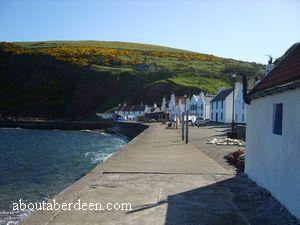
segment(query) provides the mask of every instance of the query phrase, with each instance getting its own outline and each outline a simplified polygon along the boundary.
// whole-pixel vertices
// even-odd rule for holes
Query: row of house
[[[115,120],[119,119],[126,120],[137,120],[138,118],[143,116],[148,113],[152,113],[159,112],[160,110],[155,102],[153,105],[147,105],[142,103],[139,105],[135,105],[121,104],[117,107],[113,107],[113,108],[101,114],[96,114],[99,116],[103,119]]]
[[[158,107],[156,103],[153,105],[139,104],[141,105],[131,105],[123,104],[109,110],[102,114],[98,114],[104,119],[115,119],[116,116],[125,120],[136,120],[147,113],[163,113],[168,114],[168,119],[173,121],[177,120],[181,121],[183,112],[185,111],[185,100],[187,109],[186,109],[189,113],[189,120],[195,120],[200,117],[206,120],[223,123],[232,123],[233,95],[233,89],[219,88],[216,96],[211,95],[200,92],[199,95],[192,95],[190,99],[183,96],[176,96],[173,93],[168,101],[165,96],[162,101],[161,107]],[[243,99],[242,83],[236,81],[234,91],[235,95],[234,102],[234,121],[237,123],[246,123],[246,108]]]
[[[219,88],[215,96],[211,95],[206,95],[202,92],[198,95],[194,95],[186,99],[182,96],[176,96],[172,94],[170,99],[168,102],[165,97],[163,97],[161,110],[169,113],[169,118],[172,120],[181,119],[182,114],[185,110],[185,101],[187,101],[187,110],[189,111],[189,115],[193,118],[203,117],[203,119],[210,120],[214,122],[227,123],[231,123],[233,118],[235,123],[246,123],[246,108],[245,103],[243,99],[243,86],[241,82],[235,82],[235,89],[231,88],[227,89],[223,88]],[[233,91],[234,93],[234,101],[233,98]],[[234,107],[234,114],[232,112]]]

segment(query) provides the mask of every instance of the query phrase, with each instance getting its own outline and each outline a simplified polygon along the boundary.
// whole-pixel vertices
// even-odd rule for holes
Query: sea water
[[[0,128],[0,224],[15,224],[21,219],[27,216],[30,212],[26,211],[17,212],[12,210],[12,203],[16,202],[20,199],[25,202],[37,202],[45,200],[52,197],[56,194],[61,191],[91,170],[96,165],[100,163],[128,142],[128,138],[115,135],[98,132],[86,131],[66,131],[56,130],[52,131],[9,128]]]

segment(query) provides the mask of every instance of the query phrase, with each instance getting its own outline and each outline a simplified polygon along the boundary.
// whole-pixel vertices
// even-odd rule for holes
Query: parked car
[[[202,117],[198,117],[194,123],[194,125],[200,127],[201,126],[205,126],[208,121],[209,120],[206,120]]]

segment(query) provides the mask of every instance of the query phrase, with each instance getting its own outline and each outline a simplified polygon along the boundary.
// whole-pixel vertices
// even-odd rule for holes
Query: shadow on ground
[[[291,224],[291,215],[286,210],[280,203],[271,196],[269,192],[262,188],[258,187],[255,183],[250,180],[243,174],[238,174],[235,177],[225,180],[203,187],[194,189],[173,195],[169,195],[166,199],[161,200],[153,204],[142,205],[129,212],[129,214],[161,206],[162,205],[167,204],[167,211],[165,221],[165,225],[180,225],[184,224],[195,225],[241,225],[245,224],[264,225],[282,225]],[[278,207],[289,215],[285,217],[274,213],[274,209],[278,210]],[[300,222],[295,218],[293,218],[294,222],[293,224],[297,224]]]

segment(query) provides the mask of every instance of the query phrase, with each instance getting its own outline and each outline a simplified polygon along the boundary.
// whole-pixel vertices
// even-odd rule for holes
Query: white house
[[[117,111],[118,107],[114,107],[110,109],[103,113],[97,113],[95,114],[103,119],[110,119],[110,120],[114,119],[116,114],[116,109]]]
[[[167,103],[166,98],[164,95],[161,106],[161,111],[163,112],[167,112]]]
[[[127,104],[121,105],[123,104],[120,104],[115,111],[116,114],[122,117],[124,117],[125,116],[123,111],[122,110],[126,105]]]
[[[121,115],[124,119],[128,119],[130,117],[130,113],[132,106],[130,105],[125,105],[121,110]]]
[[[198,116],[198,105],[199,97],[201,94],[200,92],[200,95],[193,95],[191,98],[189,106],[189,114],[194,116]]]
[[[179,98],[178,97],[177,102],[175,106],[175,119],[177,119],[178,118],[180,122],[182,119],[182,112],[183,114],[185,107],[184,109],[185,105],[184,107],[184,101],[181,100],[183,99]]]
[[[130,118],[132,119],[136,119],[140,116],[143,116],[147,111],[148,113],[148,109],[147,105],[146,105],[140,104],[142,105],[135,105],[131,108],[130,113]]]
[[[178,118],[180,121],[182,118],[182,114],[184,111],[184,104],[185,98],[182,96],[176,96],[173,94],[171,94],[171,96],[168,107],[169,107],[169,119],[172,120],[176,120]],[[187,103],[188,105],[188,102]]]
[[[193,95],[190,101],[189,106],[189,114],[192,116],[200,117],[204,117],[205,119],[209,119],[210,117],[210,102],[213,98],[215,96],[211,96],[209,95],[205,96],[203,92],[202,92],[198,95]]]
[[[278,199],[290,212],[300,219],[300,43],[292,46],[284,55],[279,62],[246,96],[248,105],[247,110],[246,154],[245,171],[254,182],[270,191],[274,197]]]
[[[216,122],[227,123],[231,123],[232,121],[232,110],[233,104],[232,106],[233,100],[233,89],[231,88],[229,89],[219,89],[217,95],[211,100],[210,105],[210,120]]]
[[[171,94],[171,97],[168,105],[169,111],[169,118],[170,120],[174,120],[175,118],[175,95],[173,94]]]
[[[242,82],[236,82],[235,84],[234,95],[235,93],[234,108],[234,119],[235,123],[246,123],[246,108],[245,103],[243,99],[243,86]]]

